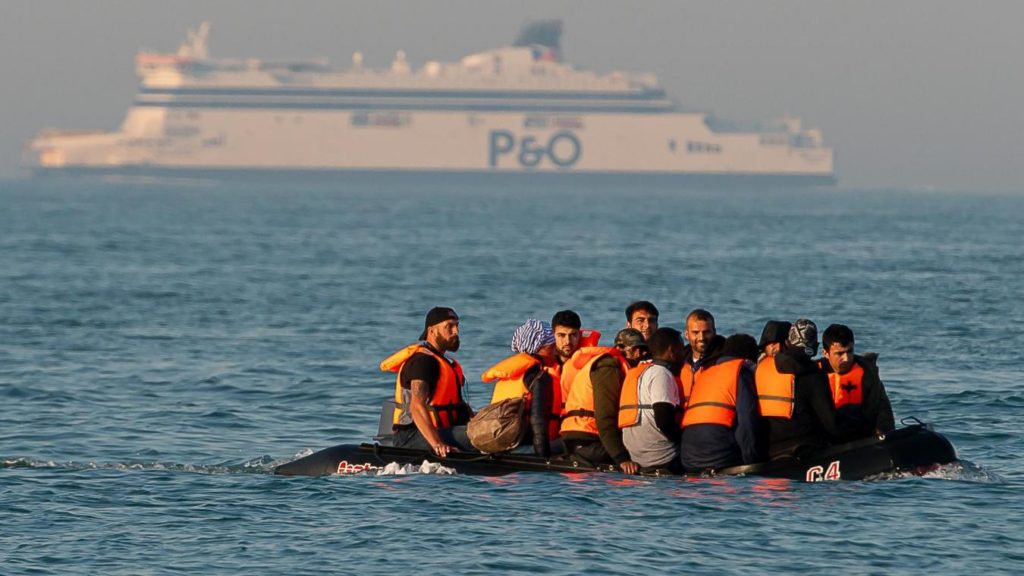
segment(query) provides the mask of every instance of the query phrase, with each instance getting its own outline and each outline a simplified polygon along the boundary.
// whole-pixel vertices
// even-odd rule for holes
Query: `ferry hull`
[[[130,182],[173,182],[177,181],[312,184],[376,183],[409,186],[426,183],[511,186],[580,186],[595,187],[644,186],[667,188],[675,187],[699,189],[703,188],[752,189],[833,186],[837,179],[831,175],[781,174],[745,174],[711,173],[702,174],[602,172],[529,172],[422,170],[293,169],[277,168],[202,168],[141,166],[105,167],[78,166],[57,168],[35,167],[30,174],[35,178],[74,179],[93,179]]]

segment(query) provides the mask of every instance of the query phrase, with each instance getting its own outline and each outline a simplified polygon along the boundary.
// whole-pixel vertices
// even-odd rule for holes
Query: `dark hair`
[[[691,318],[701,321],[710,322],[714,327],[715,323],[715,320],[712,314],[706,310],[699,308],[693,310],[687,315],[686,319],[687,323]]]
[[[756,339],[751,335],[743,333],[737,333],[726,338],[722,348],[722,357],[740,358],[752,361],[756,361],[759,354],[759,350]]]
[[[682,345],[682,333],[674,328],[666,327],[661,327],[653,332],[647,344],[652,357],[661,358],[676,344]]]
[[[563,310],[555,313],[552,318],[551,323],[552,328],[559,326],[563,326],[576,329],[580,329],[582,325],[580,317],[577,313],[571,310]]]
[[[640,301],[635,301],[625,308],[625,313],[627,322],[631,322],[635,312],[640,311],[644,311],[656,317],[659,316],[659,312],[655,305],[649,301],[639,300]]]
[[[852,330],[847,326],[840,324],[832,324],[826,328],[822,335],[822,345],[824,350],[829,350],[833,344],[838,344],[844,347],[854,343],[854,335]]]

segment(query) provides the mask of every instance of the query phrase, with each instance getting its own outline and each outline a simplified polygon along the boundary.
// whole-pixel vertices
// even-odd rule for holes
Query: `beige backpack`
[[[479,410],[467,424],[467,434],[474,447],[485,453],[505,452],[518,446],[521,442],[525,433],[524,417],[525,405],[525,397],[506,399],[496,403],[490,404]]]

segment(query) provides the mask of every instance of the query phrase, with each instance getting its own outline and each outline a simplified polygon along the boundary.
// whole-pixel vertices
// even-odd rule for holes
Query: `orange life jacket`
[[[631,368],[627,371],[620,396],[618,419],[618,427],[621,429],[638,425],[640,421],[640,411],[644,409],[651,409],[654,405],[639,405],[639,381],[643,373],[654,364],[650,362],[644,362],[635,367]]]
[[[828,375],[830,387],[835,408],[838,409],[847,405],[860,405],[863,401],[863,384],[864,370],[858,363],[854,362],[852,367],[846,374],[839,374],[831,371]]]
[[[589,348],[598,348],[601,335],[600,331],[589,329],[582,329],[580,332],[580,338],[579,347],[572,357],[563,364],[559,369],[561,396],[563,403],[568,397],[571,384],[573,379],[578,371],[578,368],[574,368],[572,362],[582,350]],[[564,415],[564,404],[559,413]]]
[[[570,360],[563,365],[562,378],[566,377],[566,369],[570,367],[573,371],[568,395],[565,404],[565,411],[560,431],[563,435],[567,432],[583,432],[598,436],[598,431],[594,408],[593,383],[591,379],[591,371],[595,362],[606,355],[613,356],[619,362],[621,371],[624,375],[629,368],[622,354],[616,347],[586,347],[577,351]]]
[[[682,428],[699,424],[716,424],[732,427],[736,420],[736,401],[739,376],[745,360],[737,358],[725,361],[699,370],[689,394],[682,422]]]
[[[591,329],[582,329],[580,332],[580,340],[579,345],[581,348],[586,347],[595,347],[599,345],[599,341],[601,336],[601,332]]]
[[[529,423],[530,406],[532,401],[530,392],[524,379],[527,372],[533,367],[542,363],[539,359],[528,354],[520,353],[507,358],[496,364],[484,372],[481,377],[482,381],[489,382],[497,380],[491,399],[492,404],[510,398],[526,398],[525,414]],[[550,375],[552,384],[551,413],[548,429],[548,437],[553,440],[558,437],[561,421],[562,402],[557,367],[546,367],[542,367]]]
[[[695,375],[690,362],[684,362],[679,374],[678,381],[680,382],[681,402],[681,406],[685,406],[698,374],[709,367],[705,365],[701,367]]]
[[[408,405],[411,400],[411,392],[401,386],[401,369],[412,356],[417,353],[429,354],[437,360],[440,368],[438,380],[428,403],[432,422],[436,428],[441,429],[466,423],[470,410],[462,396],[462,390],[465,380],[461,365],[455,360],[450,361],[445,357],[438,354],[422,343],[417,343],[405,347],[381,362],[380,368],[383,372],[396,372],[395,391],[395,398],[396,407],[393,418],[394,425],[411,423],[411,414],[408,414]],[[405,423],[402,418],[408,415]]]
[[[769,356],[763,359],[757,366],[755,377],[759,406],[761,415],[765,417],[776,417],[790,419],[793,413],[795,389],[795,375],[781,373],[777,370],[774,357]]]

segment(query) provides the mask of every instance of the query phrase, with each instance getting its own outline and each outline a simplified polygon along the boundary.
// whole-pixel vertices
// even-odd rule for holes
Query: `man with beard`
[[[599,331],[591,329],[581,329],[582,324],[580,316],[574,310],[562,310],[555,313],[552,318],[551,325],[555,340],[555,350],[557,354],[557,367],[556,374],[560,384],[560,395],[563,405],[568,396],[571,383],[577,372],[570,360],[580,349],[597,346],[601,335]]]
[[[618,426],[619,403],[624,379],[628,370],[646,358],[647,348],[641,333],[635,329],[625,328],[616,335],[613,348],[583,348],[571,360],[579,364],[578,371],[572,381],[565,405],[566,410],[560,431],[569,460],[590,465],[601,465],[613,463],[622,471],[632,475],[639,471],[639,465],[630,459],[629,453],[622,442],[622,434]]]
[[[453,309],[445,307],[434,307],[427,313],[423,332],[420,336],[420,341],[397,352],[381,363],[381,370],[396,372],[395,395],[396,408],[393,417],[393,444],[397,447],[430,450],[440,457],[445,457],[450,451],[474,450],[466,434],[465,425],[473,413],[462,395],[465,379],[460,364],[444,354],[459,350],[459,318]]]
[[[760,462],[764,459],[763,427],[758,410],[758,399],[754,378],[754,362],[758,354],[757,340],[746,334],[735,334],[725,339],[719,359],[698,372],[695,385],[685,393],[688,398],[681,427],[680,455],[683,468],[688,472],[697,472]]]
[[[560,366],[568,361],[581,346],[581,328],[582,324],[580,316],[572,310],[562,310],[555,313],[552,318],[551,325],[555,340],[555,348]]]
[[[721,354],[721,349],[725,341],[724,337],[717,335],[714,318],[710,312],[699,308],[692,311],[687,315],[685,323],[685,337],[689,343],[684,350],[683,365],[680,374],[680,379],[684,386],[684,391],[692,388],[697,373],[706,367],[714,365]],[[687,398],[682,398],[682,404],[686,404]]]

